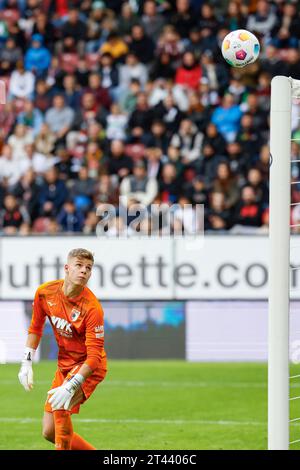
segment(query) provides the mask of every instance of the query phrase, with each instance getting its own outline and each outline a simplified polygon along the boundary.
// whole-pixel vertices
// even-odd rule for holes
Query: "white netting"
[[[294,78],[289,77],[290,80],[292,84],[292,86],[293,94],[292,92],[293,98],[300,99],[300,80],[292,79]]]
[[[300,193],[300,102],[300,80],[296,80],[289,77],[292,88],[292,101],[291,128],[292,134],[291,157],[291,183],[292,187],[291,210],[291,234],[299,235],[300,231],[300,204],[298,196]],[[296,445],[300,443],[300,436],[299,399],[300,377],[298,367],[294,365],[292,371],[298,373],[290,375],[290,444],[294,450]],[[290,352],[292,352],[294,348],[299,349],[300,344],[299,337],[300,333],[299,328],[299,302],[292,301],[293,293],[297,290],[290,287],[290,336],[289,340]],[[292,237],[290,241],[290,256],[291,270],[298,271],[300,268],[299,264],[300,254],[299,250],[300,246],[296,238]],[[289,355],[292,362],[299,364],[299,356],[295,361],[292,354]],[[297,258],[297,263],[292,262]]]

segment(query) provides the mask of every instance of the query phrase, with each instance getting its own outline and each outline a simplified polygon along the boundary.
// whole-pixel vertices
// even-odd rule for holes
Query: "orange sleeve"
[[[104,317],[102,308],[100,304],[93,308],[89,313],[86,320],[86,338],[85,343],[87,350],[87,357],[85,362],[93,371],[100,366],[101,358],[103,357],[104,345]]]
[[[30,325],[28,331],[28,333],[32,333],[36,334],[41,337],[43,333],[44,323],[45,325],[46,316],[41,306],[39,295],[39,288],[36,292],[34,299],[32,313],[32,317]]]

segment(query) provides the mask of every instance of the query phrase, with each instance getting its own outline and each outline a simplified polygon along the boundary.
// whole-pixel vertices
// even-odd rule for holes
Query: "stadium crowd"
[[[172,206],[174,232],[183,229],[186,234],[197,230],[192,222],[196,204],[205,204],[205,230],[210,232],[265,233],[268,229],[269,123],[270,84],[272,77],[278,74],[300,79],[300,10],[298,1],[238,0],[221,1],[183,0],[94,0],[0,0],[0,77],[7,85],[7,103],[0,106],[0,233],[11,234],[78,232],[90,234],[95,232],[101,218],[100,213],[107,203],[119,208],[119,196],[127,196],[123,205],[130,209],[136,204]],[[230,68],[221,56],[220,45],[227,32],[244,27],[257,35],[261,44],[261,54],[258,61],[242,69]],[[297,160],[292,167],[293,180],[300,181],[299,150],[300,134],[299,103],[293,103],[293,130],[292,159]],[[113,236],[126,230],[121,210],[117,210],[104,233]],[[139,233],[148,234],[153,220],[147,215],[137,226]],[[294,184],[292,194],[293,202],[300,202],[300,185]],[[292,216],[293,224],[300,222],[299,206],[295,206]],[[162,221],[161,210],[157,209],[157,219]],[[160,222],[157,230],[164,230]],[[188,203],[189,211],[183,211]]]

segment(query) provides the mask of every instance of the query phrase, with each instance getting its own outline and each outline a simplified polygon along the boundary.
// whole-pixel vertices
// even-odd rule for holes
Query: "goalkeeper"
[[[102,307],[95,296],[86,285],[91,275],[94,262],[93,254],[82,248],[72,250],[69,254],[65,268],[65,280],[59,280],[43,284],[37,289],[33,304],[33,312],[23,359],[18,377],[25,390],[30,391],[33,386],[33,377],[32,362],[41,338],[46,317],[50,320],[58,346],[58,367],[44,406],[43,429],[43,436],[48,440],[55,443],[55,450],[96,450],[94,447],[73,431],[71,414],[79,412],[80,405],[86,401],[100,382],[106,377],[106,354],[104,350],[104,321]]]

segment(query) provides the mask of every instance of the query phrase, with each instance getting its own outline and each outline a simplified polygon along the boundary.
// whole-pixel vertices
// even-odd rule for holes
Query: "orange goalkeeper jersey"
[[[101,305],[89,288],[85,286],[80,295],[75,298],[69,298],[64,295],[62,288],[64,280],[58,280],[43,284],[37,289],[33,304],[33,310],[31,322],[28,332],[42,336],[44,325],[47,316],[53,329],[59,350],[58,355],[58,366],[62,371],[66,371],[72,368],[75,364],[84,363],[88,364],[92,370],[101,369],[106,369],[106,354],[104,348],[104,320],[103,311]]]

